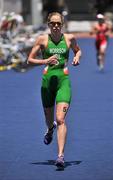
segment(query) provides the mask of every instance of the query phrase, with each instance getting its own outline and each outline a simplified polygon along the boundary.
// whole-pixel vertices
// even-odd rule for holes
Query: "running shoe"
[[[62,155],[60,157],[59,155],[56,161],[55,164],[58,168],[64,168],[65,166],[64,156]]]
[[[57,126],[56,122],[54,120],[53,127],[52,128],[47,130],[46,134],[44,136],[44,142],[47,146],[48,145],[52,142],[53,137],[53,133]]]
[[[99,71],[103,71],[104,70],[104,66],[105,65],[101,64],[99,66]]]

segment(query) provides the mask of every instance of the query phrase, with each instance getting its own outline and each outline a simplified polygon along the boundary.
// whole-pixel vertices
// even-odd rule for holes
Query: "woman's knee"
[[[61,125],[65,123],[65,119],[63,117],[59,116],[57,116],[56,119],[58,125]]]

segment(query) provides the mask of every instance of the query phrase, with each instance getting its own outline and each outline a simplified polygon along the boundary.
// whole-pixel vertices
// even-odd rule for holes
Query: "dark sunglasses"
[[[63,25],[62,24],[61,22],[52,22],[52,21],[47,24],[54,26],[57,24],[59,26]]]

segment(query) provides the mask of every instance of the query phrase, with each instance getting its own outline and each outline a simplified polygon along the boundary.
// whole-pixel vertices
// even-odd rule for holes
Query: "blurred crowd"
[[[43,27],[38,27],[30,25],[29,26],[25,24],[23,17],[19,14],[14,13],[16,12],[7,13],[9,12],[4,12],[2,18],[1,16],[0,25],[0,71],[14,69],[15,71],[24,72],[30,68],[32,68],[28,66],[26,62],[27,60],[28,54],[32,47],[34,43],[36,36],[40,35],[39,34],[44,32],[45,29],[46,31],[46,27],[42,26]]]

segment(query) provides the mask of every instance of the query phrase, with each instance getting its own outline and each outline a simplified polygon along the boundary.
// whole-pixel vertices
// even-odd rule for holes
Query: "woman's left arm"
[[[81,50],[77,43],[75,38],[73,34],[72,36],[71,41],[71,49],[73,50],[74,54],[74,55],[73,59],[72,64],[75,66],[80,64],[80,58],[82,54]]]

